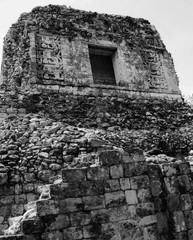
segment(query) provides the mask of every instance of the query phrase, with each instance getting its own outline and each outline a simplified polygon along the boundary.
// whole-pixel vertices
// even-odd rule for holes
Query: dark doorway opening
[[[116,85],[116,81],[115,76],[113,65],[112,58],[116,50],[116,49],[105,48],[92,46],[89,46],[89,50],[90,60],[94,84],[109,85]]]

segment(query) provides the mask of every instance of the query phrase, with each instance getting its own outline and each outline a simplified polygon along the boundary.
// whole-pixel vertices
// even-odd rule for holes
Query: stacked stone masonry
[[[36,202],[38,218],[32,219],[27,219],[22,222],[22,234],[15,236],[1,236],[0,238],[5,240],[26,239],[38,240],[42,239],[57,240],[74,240],[78,239],[91,240],[105,240],[109,239],[118,240],[130,239],[135,240],[153,240],[172,239],[177,240],[181,239],[186,240],[191,240],[193,237],[193,220],[192,175],[189,162],[180,162],[158,165],[145,163],[142,151],[135,148],[132,152],[128,153],[115,150],[102,151],[99,155],[98,161],[98,166],[78,169],[63,169],[62,173],[63,183],[54,184],[50,185],[50,189],[51,199],[37,200]],[[15,211],[20,211],[26,199],[25,194],[20,194],[17,190],[17,185],[14,187],[7,187],[6,192],[4,187],[0,198],[1,200],[0,219],[9,215],[12,207],[10,205],[15,202],[14,206]],[[7,199],[11,199],[8,205],[3,205],[3,201]],[[28,188],[33,188],[33,184],[29,183]],[[22,187],[26,189],[27,185]]]

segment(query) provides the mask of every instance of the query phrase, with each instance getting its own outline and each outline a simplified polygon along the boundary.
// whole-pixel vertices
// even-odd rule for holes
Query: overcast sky
[[[16,22],[22,12],[30,12],[35,6],[42,6],[50,4],[69,5],[74,8],[85,10],[95,11],[101,13],[125,15],[138,18],[144,18],[150,21],[156,28],[160,34],[163,41],[166,46],[168,51],[172,54],[176,71],[180,81],[180,88],[183,94],[188,95],[193,94],[193,50],[193,0],[0,0],[0,55],[2,57],[3,39],[12,23]]]

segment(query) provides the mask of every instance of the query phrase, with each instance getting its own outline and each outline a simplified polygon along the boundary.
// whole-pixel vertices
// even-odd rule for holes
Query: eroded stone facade
[[[33,9],[31,13],[23,14],[19,19],[16,24],[12,25],[4,41],[4,48],[2,70],[4,83],[10,88],[15,88],[27,89],[31,88],[54,91],[61,93],[71,93],[81,95],[117,95],[121,97],[143,96],[148,97],[158,97],[174,99],[182,99],[178,85],[178,79],[174,67],[172,59],[161,40],[159,35],[155,28],[146,20],[127,17],[93,13],[67,8],[64,6],[54,6],[50,5],[46,7],[38,7]],[[106,80],[100,84],[94,83],[89,53],[89,47],[98,49],[97,55],[108,55],[111,59],[116,82],[116,85],[106,84]],[[98,69],[98,73],[102,74],[104,70]],[[110,49],[113,53],[109,53]]]

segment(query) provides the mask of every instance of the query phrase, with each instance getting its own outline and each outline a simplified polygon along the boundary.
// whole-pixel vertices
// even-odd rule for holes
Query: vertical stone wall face
[[[55,184],[50,185],[50,190],[51,198],[43,200],[36,201],[38,218],[34,219],[27,219],[22,222],[22,227],[23,235],[20,235],[7,238],[3,235],[0,239],[48,239],[52,240],[61,239],[67,239],[71,240],[76,239],[105,239],[114,239],[118,240],[129,239],[135,240],[144,239],[161,240],[159,239],[191,240],[193,227],[192,220],[192,174],[190,170],[190,166],[188,162],[174,163],[158,165],[154,164],[148,164],[144,161],[143,152],[137,149],[128,154],[113,150],[103,151],[99,154],[99,166],[77,169],[65,169],[62,171],[63,183]],[[10,211],[9,205],[15,201],[14,209],[18,213],[23,211],[22,207],[26,199],[26,195],[20,192],[18,187],[15,185],[15,191],[13,187],[9,187],[0,197],[1,204],[0,219],[6,214],[9,215]],[[22,188],[29,192],[35,186],[30,183]]]
[[[17,23],[12,25],[4,41],[4,48],[2,68],[3,79],[8,89],[39,89],[78,94],[111,95],[115,91],[118,96],[134,96],[139,93],[143,96],[148,97],[165,97],[178,99],[181,97],[178,85],[178,79],[176,75],[171,56],[167,51],[158,33],[152,25],[147,21],[143,19],[136,19],[128,17],[116,16],[87,12],[64,7],[65,6],[51,6],[34,8],[31,13],[21,15]],[[106,49],[113,49],[114,53],[112,59],[116,81],[116,85],[110,87],[103,84],[94,84],[89,56],[89,46]],[[79,89],[83,87],[84,91]]]

